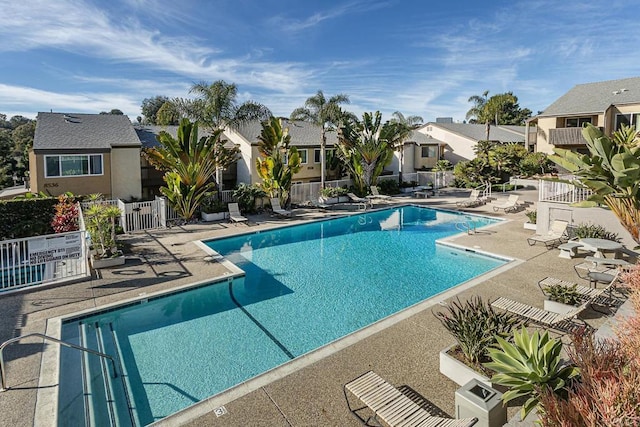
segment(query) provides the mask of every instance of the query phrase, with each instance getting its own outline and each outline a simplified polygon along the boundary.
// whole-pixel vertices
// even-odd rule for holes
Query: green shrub
[[[55,206],[58,202],[56,198],[28,198],[23,199],[0,201],[0,230],[0,239],[11,239],[28,237],[53,233],[51,224],[55,214]]]
[[[321,190],[321,196],[326,198],[335,197],[346,195],[349,191],[347,188],[341,187],[326,187],[322,189]]]
[[[580,295],[577,291],[577,283],[572,286],[565,286],[558,284],[553,284],[555,285],[544,286],[543,291],[550,300],[558,302],[564,304],[577,306],[581,301]]]
[[[531,224],[536,224],[537,222],[537,211],[526,211],[525,214]]]
[[[513,329],[521,323],[517,317],[507,312],[496,312],[489,304],[484,302],[479,296],[475,296],[463,303],[458,299],[449,303],[444,312],[433,313],[443,325],[453,336],[460,346],[466,360],[472,365],[479,366],[480,362],[486,361],[488,348],[496,343],[496,336],[508,336]]]
[[[249,185],[242,183],[235,188],[233,192],[233,199],[237,201],[241,212],[248,213],[256,213],[256,199],[266,197],[266,192],[256,185]]]
[[[384,180],[379,180],[377,186],[381,194],[392,195],[400,193],[398,181],[394,179],[382,179]]]
[[[574,226],[569,227],[569,232],[570,238],[596,238],[616,241],[620,240],[618,234],[607,230],[602,226],[594,224],[586,223],[581,223]]]
[[[435,171],[445,171],[454,169],[452,163],[448,160],[444,159],[442,160],[438,160],[432,170]]]

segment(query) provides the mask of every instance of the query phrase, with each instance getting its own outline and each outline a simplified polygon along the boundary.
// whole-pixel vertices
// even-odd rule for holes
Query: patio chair
[[[513,195],[512,193],[504,203],[492,206],[495,213],[502,209],[506,213],[510,212],[514,212],[518,209],[519,205],[518,201],[519,199],[519,195]]]
[[[574,266],[574,269],[579,277],[583,279],[589,279],[591,273],[596,273],[607,274],[612,276],[616,274],[618,270],[630,267],[632,264],[623,259],[607,258],[603,258],[590,256],[586,256],[584,261]]]
[[[379,423],[382,421],[390,426],[403,426],[407,427],[416,426],[461,427],[473,426],[477,422],[477,418],[453,419],[439,417],[433,415],[405,394],[372,371],[368,371],[345,385],[343,389],[348,408],[353,415],[367,426],[372,419]],[[347,391],[366,406],[352,408]],[[365,420],[358,412],[368,409],[374,413]]]
[[[283,209],[280,204],[279,198],[271,198],[270,200],[272,208],[272,211],[276,214],[280,216],[286,217],[290,217],[292,215],[292,211]]]
[[[241,214],[240,212],[238,203],[230,203],[228,204],[229,216],[230,222],[234,223],[248,223],[248,219]]]
[[[372,199],[376,198],[386,200],[391,200],[392,198],[391,196],[380,194],[378,190],[377,186],[371,186],[370,188],[371,194],[366,197]]]
[[[353,193],[346,193],[349,198],[351,202],[359,204],[363,207],[363,210],[366,210],[367,205],[373,207],[373,204],[372,199],[370,199],[359,197]]]
[[[542,243],[549,249],[559,245],[564,241],[567,240],[566,231],[568,225],[568,221],[554,220],[551,224],[550,228],[546,234],[536,234],[531,236],[527,238],[527,241],[530,246],[534,245],[538,242]]]
[[[500,297],[492,302],[491,306],[511,313],[529,322],[562,332],[569,332],[575,330],[580,326],[572,321],[592,303],[592,299],[587,299],[580,305],[574,309],[564,314],[560,314],[535,307],[503,297]],[[583,327],[591,328],[588,324],[583,321]]]
[[[470,194],[468,199],[461,201],[457,201],[456,204],[457,207],[473,207],[485,204],[487,202],[481,196],[479,190],[473,189]]]

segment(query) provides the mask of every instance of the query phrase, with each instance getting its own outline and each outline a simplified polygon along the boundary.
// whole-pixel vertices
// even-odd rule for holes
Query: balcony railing
[[[579,187],[568,183],[551,181],[540,180],[539,185],[539,201],[552,202],[556,203],[569,204],[578,203],[587,200],[592,193],[592,191],[586,188]]]
[[[584,145],[587,143],[582,134],[582,127],[571,127],[569,128],[558,128],[549,130],[549,142],[553,145],[557,146],[578,145]],[[604,130],[601,127],[600,130]]]

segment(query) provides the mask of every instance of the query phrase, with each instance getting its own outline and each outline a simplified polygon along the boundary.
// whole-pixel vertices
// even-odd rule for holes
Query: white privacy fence
[[[89,273],[88,263],[88,250],[84,230],[71,232],[0,241],[0,291],[5,291],[55,282],[62,280],[86,277]]]
[[[431,185],[435,189],[446,187],[450,185],[454,179],[452,171],[427,172],[403,173],[403,182],[409,182],[414,181],[423,186]],[[317,201],[322,190],[321,183],[316,182],[304,183],[293,184],[290,192],[292,203],[299,204],[312,203]],[[346,180],[325,181],[325,187],[349,187],[353,185],[351,178]],[[378,182],[385,180],[399,180],[399,176],[397,175],[383,175],[378,178]]]
[[[592,191],[586,188],[582,188],[568,183],[563,182],[540,180],[539,185],[539,201],[543,201],[567,204],[571,204],[581,202],[586,200],[592,195]]]

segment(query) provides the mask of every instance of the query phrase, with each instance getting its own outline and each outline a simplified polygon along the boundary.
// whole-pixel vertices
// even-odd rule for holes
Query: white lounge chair
[[[238,203],[229,203],[228,206],[229,214],[229,218],[232,223],[237,223],[248,222],[248,219],[246,217],[242,216],[240,212]]]
[[[457,207],[473,207],[485,204],[485,200],[481,196],[479,190],[473,189],[470,194],[468,199],[461,201],[457,201],[456,204]]]
[[[289,217],[292,215],[292,211],[283,209],[280,204],[279,198],[271,198],[270,201],[271,201],[272,211],[276,214],[285,217]]]
[[[500,297],[491,303],[492,307],[504,310],[520,317],[526,321],[563,332],[568,332],[576,329],[580,326],[589,328],[585,321],[582,325],[578,325],[572,321],[592,303],[592,299],[587,299],[579,306],[564,314],[560,314],[535,307],[503,297]]]
[[[348,408],[354,416],[366,425],[373,419],[379,423],[383,421],[385,425],[409,427],[418,426],[459,427],[471,427],[477,422],[477,418],[452,419],[435,416],[428,412],[424,407],[419,405],[398,389],[384,380],[374,372],[368,371],[345,385],[343,389]],[[348,392],[366,406],[358,408],[351,408]],[[365,419],[358,412],[368,407],[374,414]]]
[[[554,220],[551,224],[549,229],[546,234],[536,234],[531,236],[527,238],[527,241],[530,246],[534,245],[538,242],[544,243],[547,249],[555,247],[559,245],[564,241],[568,239],[566,232],[568,224],[568,221]]]
[[[502,209],[506,213],[510,212],[514,212],[518,209],[519,203],[518,205],[519,195],[509,195],[508,199],[504,203],[496,205],[493,206],[493,210],[496,212]]]
[[[363,210],[366,210],[367,205],[373,207],[372,199],[370,199],[359,197],[353,193],[346,193],[349,198],[351,202],[359,204],[362,206]]]
[[[370,188],[371,194],[367,196],[367,198],[374,199],[391,200],[392,198],[391,196],[380,194],[378,190],[377,186],[371,186]]]

